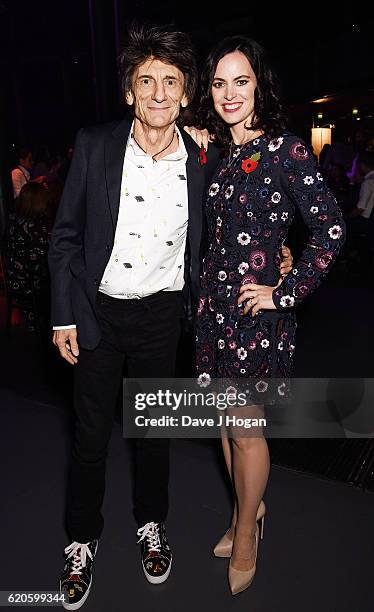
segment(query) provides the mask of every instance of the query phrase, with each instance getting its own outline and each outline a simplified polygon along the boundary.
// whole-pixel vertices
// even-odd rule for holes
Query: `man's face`
[[[184,76],[178,68],[170,64],[165,63],[157,59],[150,58],[135,70],[133,78],[132,90],[126,94],[126,102],[130,105],[134,105],[134,111],[135,117],[148,126],[152,128],[165,128],[175,122],[179,115],[181,106],[184,107],[189,103],[184,92]]]
[[[27,156],[23,158],[20,159],[20,164],[25,168],[28,170],[31,170],[33,166],[33,159],[32,154],[30,151]]]

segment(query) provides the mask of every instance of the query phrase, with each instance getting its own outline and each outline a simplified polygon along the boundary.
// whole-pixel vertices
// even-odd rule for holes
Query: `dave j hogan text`
[[[198,427],[202,428],[209,427],[241,427],[247,429],[254,427],[266,427],[266,418],[258,418],[240,417],[236,415],[230,415],[225,413],[221,413],[215,418],[202,418],[192,417],[188,415],[184,415],[180,417],[168,416],[164,415],[157,418],[150,418],[143,415],[137,415],[135,418],[135,425],[139,427],[158,427],[162,428],[171,427],[175,428],[182,427]]]

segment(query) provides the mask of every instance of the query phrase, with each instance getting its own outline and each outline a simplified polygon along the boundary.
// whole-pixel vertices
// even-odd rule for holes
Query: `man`
[[[20,192],[22,188],[25,183],[30,181],[32,166],[33,168],[33,160],[32,153],[26,148],[20,148],[18,152],[18,163],[17,167],[12,170],[11,177],[12,175],[13,193],[14,199],[18,198]]]
[[[64,359],[74,365],[76,424],[67,502],[67,528],[73,542],[65,549],[66,561],[60,587],[67,593],[66,609],[78,609],[88,597],[92,579],[92,566],[103,524],[101,509],[104,493],[106,455],[114,418],[115,406],[124,360],[130,377],[173,377],[183,304],[196,303],[199,287],[199,267],[203,220],[204,190],[208,164],[200,164],[199,148],[187,134],[179,131],[176,122],[181,111],[193,98],[197,82],[195,54],[187,34],[149,26],[131,29],[121,59],[124,98],[135,114],[132,124],[127,121],[80,130],[53,233],[49,258],[52,283],[52,313],[55,343]],[[141,545],[143,571],[148,581],[155,584],[164,582],[170,573],[172,557],[165,526],[168,504],[169,441],[162,439],[136,440],[135,513]]]
[[[359,154],[357,160],[357,169],[362,179],[358,201],[355,207],[349,214],[346,219],[347,223],[347,238],[346,251],[351,255],[356,252],[356,248],[359,247],[363,239],[367,241],[370,252],[373,253],[374,249],[374,151],[364,151]]]
[[[359,199],[355,207],[348,217],[353,218],[361,218],[367,221],[371,218],[374,205],[374,151],[365,151],[360,153],[357,159],[357,166],[359,173],[362,178],[362,181],[359,194]],[[365,228],[365,222],[361,225]]]

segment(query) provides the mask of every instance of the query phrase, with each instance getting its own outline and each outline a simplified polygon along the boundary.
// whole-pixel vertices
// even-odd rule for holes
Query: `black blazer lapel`
[[[114,128],[114,129],[108,136],[105,143],[105,173],[107,190],[113,228],[113,235],[114,235],[117,223],[120,198],[120,194],[122,177],[123,163],[127,142],[130,133],[131,123],[126,120],[124,120]]]
[[[205,176],[204,167],[199,164],[199,149],[193,140],[185,133],[181,132],[184,143],[188,154],[188,158],[186,163],[188,198],[189,222],[188,232],[191,252],[192,253],[196,247],[199,249],[202,231],[203,219],[203,202],[205,183]]]
[[[185,273],[185,280],[188,284],[190,288],[193,301],[197,299],[199,289],[200,263],[204,224],[204,214],[205,174],[205,170],[199,161],[199,148],[189,135],[181,131],[184,143],[188,154],[188,158],[186,164],[188,199],[188,206],[189,216],[187,238],[187,251],[185,261],[186,268]]]

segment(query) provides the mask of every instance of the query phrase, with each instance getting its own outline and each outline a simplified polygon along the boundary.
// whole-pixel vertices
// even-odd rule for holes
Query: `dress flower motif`
[[[279,149],[283,143],[284,140],[283,137],[279,137],[271,140],[268,146],[268,150],[271,152],[273,152]]]
[[[268,388],[268,383],[265,383],[267,382],[260,380],[262,381],[258,381],[255,386],[256,390],[260,393],[266,392]]]
[[[225,193],[225,198],[228,199],[231,197],[234,191],[234,186],[232,185],[230,185],[226,188]]]
[[[335,225],[329,229],[328,231],[329,237],[335,240],[340,239],[342,235],[342,230],[341,226],[337,225]]]
[[[290,156],[294,159],[299,161],[308,159],[309,155],[305,145],[300,142],[296,142],[291,145],[290,152]]]
[[[281,297],[280,302],[281,306],[286,307],[293,307],[295,302],[295,298],[292,296],[288,295]]]
[[[220,186],[219,185],[218,183],[213,183],[210,187],[208,192],[210,197],[216,196],[219,191]]]
[[[266,253],[263,251],[255,251],[251,253],[249,260],[250,265],[254,270],[258,272],[264,269],[266,265],[267,261]]]
[[[199,375],[198,379],[197,383],[198,381],[199,386],[204,388],[208,386],[211,382],[211,376],[207,373],[203,373]]]
[[[247,262],[243,262],[238,266],[238,270],[241,275],[242,273],[242,275],[246,273],[249,267],[249,264]]]
[[[237,351],[237,356],[238,356],[240,360],[244,360],[247,356],[247,351],[242,347],[240,347]]]
[[[250,243],[251,239],[250,235],[249,234],[245,232],[240,232],[242,233],[238,234],[237,239],[238,243],[242,245],[247,245]]]

